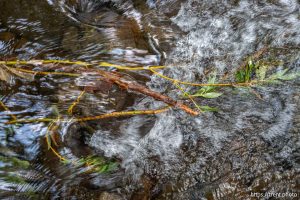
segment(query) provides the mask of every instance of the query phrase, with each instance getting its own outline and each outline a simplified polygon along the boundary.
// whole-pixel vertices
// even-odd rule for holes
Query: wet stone
[[[143,50],[150,54],[150,47],[144,34],[138,25],[136,20],[125,16],[118,12],[111,10],[112,8],[103,6],[105,7],[95,8],[90,12],[83,10],[78,14],[78,20],[82,23],[77,27],[71,27],[66,29],[63,35],[61,42],[63,48],[70,51],[75,54],[81,54],[86,51],[95,56],[100,56],[104,57],[110,54],[114,55],[113,51],[117,49],[130,50],[138,49]]]
[[[107,192],[103,192],[100,196],[98,200],[121,200],[124,199],[119,196],[119,195],[112,193]]]
[[[66,29],[61,43],[62,43],[62,47],[66,50],[70,50],[71,52],[75,53],[79,50],[81,49],[80,43],[78,43],[79,36],[79,32],[78,28],[74,27],[69,27],[71,28]]]
[[[7,42],[11,40],[15,39],[16,36],[14,36],[16,35],[10,32],[0,32],[0,40],[3,41]]]
[[[15,51],[16,50],[20,49],[26,45],[27,42],[28,44],[28,40],[26,38],[22,37],[18,40],[17,41],[14,47]]]

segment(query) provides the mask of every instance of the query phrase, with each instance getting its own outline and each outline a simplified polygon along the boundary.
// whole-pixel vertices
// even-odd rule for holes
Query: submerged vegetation
[[[207,79],[207,83],[194,83],[173,79],[157,71],[166,67],[164,66],[134,67],[122,66],[103,62],[96,64],[78,61],[42,60],[20,61],[0,61],[0,79],[7,81],[8,77],[13,76],[23,79],[32,80],[32,76],[43,76],[52,75],[76,77],[80,76],[84,72],[88,72],[97,73],[103,77],[102,81],[104,80],[117,85],[123,89],[136,91],[160,101],[165,102],[168,106],[154,110],[133,110],[108,113],[97,116],[88,116],[78,117],[73,114],[73,110],[88,91],[83,90],[73,103],[69,106],[67,111],[68,117],[60,113],[59,109],[55,109],[55,114],[56,118],[20,119],[10,112],[9,108],[0,100],[0,107],[7,112],[11,119],[7,124],[12,124],[44,122],[49,123],[45,137],[48,147],[63,163],[70,164],[77,166],[84,166],[88,167],[88,171],[101,173],[113,171],[118,168],[118,163],[114,161],[108,161],[104,158],[95,156],[90,156],[76,160],[71,160],[61,155],[57,150],[60,144],[56,140],[60,126],[64,122],[70,121],[81,123],[87,121],[99,120],[107,118],[137,115],[147,115],[156,114],[168,111],[172,107],[178,108],[192,115],[197,115],[201,112],[215,112],[219,109],[206,105],[198,105],[196,98],[204,98],[211,99],[220,97],[224,94],[219,90],[223,87],[232,87],[233,89],[237,87],[252,88],[268,84],[277,84],[300,77],[300,72],[291,72],[287,69],[273,69],[262,62],[249,59],[245,66],[243,66],[233,75],[234,82],[230,82],[220,83],[216,72],[209,74]],[[117,72],[112,73],[104,70],[94,69],[95,66],[99,67],[112,68],[119,70],[146,70],[164,79],[171,81],[174,86],[181,92],[184,98],[188,98],[194,105],[198,111],[194,111],[187,106],[177,101],[148,89],[144,86],[142,86],[135,82],[129,82],[123,79],[121,75]],[[47,69],[47,64],[52,64],[49,71],[42,71],[33,69],[34,66],[42,66],[42,69]],[[25,162],[18,160],[10,160],[15,165],[28,165]],[[195,92],[191,94],[184,89],[179,85],[183,85],[193,88],[188,89],[192,91],[198,88]],[[65,73],[65,65],[71,65],[75,68],[70,73],[70,69]],[[1,157],[1,160],[6,159]]]
[[[21,170],[27,169],[30,165],[30,163],[28,161],[22,160],[16,157],[8,156],[0,156],[0,181],[1,179],[3,180],[13,184],[22,184],[26,183],[25,179],[19,174],[17,174],[9,172],[9,170],[14,169],[14,170],[19,169],[23,169]]]
[[[287,73],[289,69],[284,69],[274,72],[274,73],[267,76],[268,70],[268,66],[264,65],[260,65],[260,63],[259,62],[255,63],[254,64],[252,60],[250,60],[244,69],[237,71],[235,75],[237,82],[242,83],[248,83],[251,85],[255,84],[258,85],[266,84],[271,83],[281,83],[281,81],[286,81],[295,79],[300,76],[300,72],[293,72]]]
[[[108,173],[114,171],[118,168],[118,164],[117,162],[109,161],[105,160],[105,159],[98,156],[89,156],[85,158],[81,158],[81,159],[77,161],[78,165],[80,165],[87,166],[90,171],[98,173]]]
[[[123,80],[121,75],[116,72],[113,74],[100,70],[96,70],[92,67],[96,66],[90,63],[75,61],[76,62],[66,61],[47,60],[43,61],[31,60],[33,61],[1,61],[1,79],[6,80],[11,76],[15,76],[22,79],[32,80],[33,76],[38,75],[42,76],[49,75],[53,75],[77,77],[84,71],[98,73],[104,77],[106,81],[116,84],[120,87],[127,90],[135,90],[149,96],[169,104],[167,107],[156,109],[158,110],[142,110],[124,111],[108,113],[97,116],[81,117],[74,117],[73,110],[80,101],[81,98],[85,95],[86,91],[82,91],[76,100],[68,108],[67,113],[72,118],[67,118],[61,114],[59,110],[55,109],[56,118],[20,119],[9,111],[9,108],[0,100],[0,107],[7,112],[11,119],[7,124],[13,124],[43,122],[49,123],[45,138],[48,145],[48,149],[52,151],[62,162],[79,166],[85,165],[92,171],[101,173],[114,171],[118,166],[117,162],[108,161],[101,157],[91,156],[77,160],[70,160],[62,156],[57,150],[58,145],[56,132],[58,131],[62,122],[66,122],[71,120],[74,122],[81,122],[116,117],[135,115],[145,115],[162,113],[170,109],[170,107],[180,108],[190,114],[194,115],[199,113],[192,110],[188,107],[166,96],[154,92],[143,86],[135,87],[136,83],[129,83]],[[281,83],[281,81],[291,80],[300,76],[300,72],[288,72],[288,69],[270,70],[269,66],[265,65],[260,61],[255,62],[250,59],[245,66],[239,69],[234,75],[235,82],[218,83],[218,80],[216,72],[209,74],[207,83],[192,83],[179,80],[173,79],[158,72],[155,70],[166,68],[163,66],[137,67],[130,67],[104,63],[97,64],[97,66],[114,68],[118,70],[147,70],[162,78],[170,81],[183,93],[183,97],[190,99],[199,112],[212,112],[218,111],[218,108],[211,107],[207,105],[198,105],[196,98],[205,98],[212,99],[225,95],[219,91],[222,87],[243,87],[252,88],[268,84]],[[37,71],[27,66],[42,66],[45,70],[47,64],[53,64],[54,71]],[[180,85],[199,87],[195,93],[191,94],[185,91]],[[73,65],[75,70],[72,72],[64,72],[64,65]],[[14,159],[10,161],[15,165],[28,165],[22,161]],[[80,68],[82,65],[84,68]]]
[[[216,78],[216,73],[214,73],[210,75],[208,79],[208,84],[212,84],[210,85],[204,86],[199,89],[195,94],[191,95],[191,96],[195,97],[212,98],[216,98],[222,95],[222,93],[218,92],[216,92],[217,86],[215,86],[217,77]]]

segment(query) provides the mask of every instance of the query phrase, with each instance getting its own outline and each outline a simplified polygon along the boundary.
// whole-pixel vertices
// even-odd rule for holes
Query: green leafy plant
[[[300,72],[297,72],[287,73],[288,69],[286,69],[276,72],[269,77],[265,80],[264,81],[268,83],[281,83],[282,79],[284,81],[292,80],[297,78],[300,77]]]
[[[219,110],[219,109],[215,107],[205,106],[200,106],[201,111],[204,112],[218,112]]]
[[[255,63],[253,61],[249,60],[249,61],[245,67],[245,69],[242,69],[236,72],[235,76],[237,83],[253,83],[257,84],[272,83],[272,84],[281,83],[281,81],[284,81],[296,79],[298,77],[300,77],[300,72],[295,72],[287,73],[289,69],[284,69],[276,72],[273,74],[267,77],[268,68],[269,67],[263,64]],[[251,77],[256,77],[254,78]]]
[[[212,98],[216,98],[222,95],[224,93],[216,92],[216,88],[218,88],[215,86],[204,86],[202,87],[194,94],[190,96],[195,97]],[[216,73],[214,73],[210,75],[207,83],[210,84],[215,84],[217,79],[216,77]]]
[[[300,76],[300,72],[295,72],[287,73],[289,69],[283,69],[285,70],[278,71],[271,75],[267,76],[269,68],[269,66],[259,62],[254,63],[252,60],[249,60],[244,69],[238,70],[235,74],[236,83],[220,84],[217,83],[216,73],[213,73],[209,76],[207,84],[211,84],[213,85],[203,86],[194,94],[189,96],[193,97],[216,98],[223,94],[217,91],[218,87],[223,86],[234,86],[234,87],[238,86],[244,88],[250,88],[256,85],[280,83],[283,81],[291,80],[295,79]],[[219,110],[216,108],[212,108],[208,106],[199,106],[202,112],[215,112]]]
[[[266,75],[268,68],[266,65],[262,65],[260,66],[256,66],[256,70],[255,72],[256,76],[259,81],[263,81],[266,77]]]
[[[249,82],[251,79],[251,77],[255,68],[255,66],[252,60],[249,60],[245,68],[237,71],[235,75],[236,80],[238,83],[242,83]]]
[[[116,162],[111,161],[107,161],[105,158],[97,156],[87,156],[89,157],[79,159],[78,162],[79,165],[84,165],[90,168],[93,172],[102,173],[108,173],[113,171],[117,169],[118,167],[118,163]]]

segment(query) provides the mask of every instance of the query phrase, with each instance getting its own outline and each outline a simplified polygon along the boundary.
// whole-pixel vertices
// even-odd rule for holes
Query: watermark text
[[[258,192],[251,192],[250,196],[252,197],[261,198],[272,198],[270,197],[277,198],[285,198],[289,197],[290,198],[294,198],[298,197],[298,193],[290,192],[286,192],[282,193],[278,192],[264,192],[266,193]]]

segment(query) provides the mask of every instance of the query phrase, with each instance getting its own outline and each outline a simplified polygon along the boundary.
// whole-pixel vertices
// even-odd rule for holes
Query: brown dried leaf
[[[9,72],[10,76],[16,75],[15,76],[31,81],[35,80],[34,79],[34,75],[32,74],[26,73],[19,71],[16,69],[9,67],[8,67],[4,65],[1,66],[4,66],[4,70],[5,68],[8,74]]]

